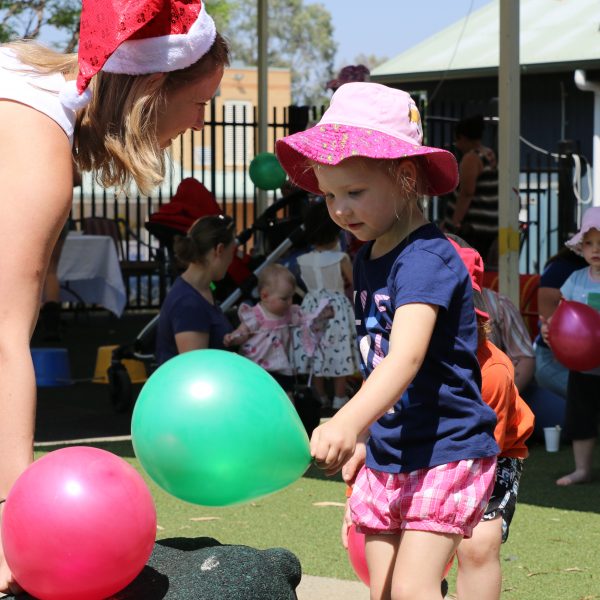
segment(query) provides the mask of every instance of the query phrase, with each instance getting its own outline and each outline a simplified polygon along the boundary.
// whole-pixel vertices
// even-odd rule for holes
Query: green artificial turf
[[[534,444],[525,465],[518,505],[508,541],[502,548],[503,590],[502,598],[508,600],[600,600],[600,473],[596,473],[594,483],[560,489],[554,484],[555,478],[572,470],[572,458],[569,446],[563,445],[559,453],[547,453],[542,445]],[[305,574],[356,580],[340,542],[340,529],[345,499],[345,487],[340,478],[326,478],[312,466],[304,477],[284,490],[253,502],[233,507],[213,508],[192,505],[168,495],[147,479],[156,503],[158,515],[158,538],[210,536],[229,544],[243,544],[261,548],[281,546],[289,549],[299,557]],[[141,471],[129,442],[107,442],[94,445],[122,456]],[[454,568],[449,576],[450,590],[454,590],[455,572]],[[50,447],[37,451],[36,456],[58,447]],[[595,464],[600,464],[600,451],[596,450]]]

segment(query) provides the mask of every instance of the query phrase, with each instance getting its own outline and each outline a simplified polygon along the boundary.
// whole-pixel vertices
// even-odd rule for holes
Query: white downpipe
[[[587,80],[585,70],[579,69],[575,71],[574,78],[575,84],[580,90],[594,92],[594,106],[593,135],[592,182],[593,198],[592,202],[593,206],[600,206],[600,82],[594,82]]]

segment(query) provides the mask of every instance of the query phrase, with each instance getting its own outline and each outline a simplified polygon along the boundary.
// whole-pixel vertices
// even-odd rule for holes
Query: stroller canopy
[[[190,177],[182,180],[170,202],[162,205],[157,212],[151,214],[145,228],[172,252],[173,241],[176,235],[186,234],[195,221],[202,217],[222,214],[221,208],[217,202],[215,196],[197,179]],[[236,285],[240,285],[253,275],[248,265],[250,256],[241,257],[235,254],[227,273]]]
[[[221,214],[221,210],[213,194],[197,179],[190,177],[182,180],[170,202],[162,205],[157,212],[150,215],[149,223],[157,224],[174,229],[185,234],[196,220],[204,216]]]

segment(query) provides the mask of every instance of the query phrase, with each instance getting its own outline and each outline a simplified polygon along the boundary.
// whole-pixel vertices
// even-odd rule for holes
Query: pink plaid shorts
[[[401,530],[408,529],[461,535],[466,538],[471,537],[473,528],[479,523],[484,514],[494,484],[496,464],[496,457],[464,460],[407,473],[396,474],[373,470],[363,466],[356,479],[350,499],[350,511],[357,530],[367,535],[382,534],[399,534]]]

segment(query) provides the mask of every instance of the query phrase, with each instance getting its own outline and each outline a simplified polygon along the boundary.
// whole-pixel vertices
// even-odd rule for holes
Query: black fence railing
[[[518,191],[520,200],[519,215],[521,242],[520,273],[540,273],[548,259],[555,254],[570,234],[576,230],[578,215],[581,208],[574,194],[574,158],[577,153],[577,145],[572,142],[557,142],[557,147],[552,149],[539,148],[521,137],[520,149],[521,165]],[[464,116],[461,105],[440,102],[429,106],[422,104],[421,108],[425,114],[425,143],[453,151],[453,131],[455,123]],[[499,120],[489,116],[483,142],[493,148],[497,148]],[[429,205],[429,217],[434,220],[442,219],[444,206],[443,199],[433,198]]]
[[[170,155],[178,157],[169,163],[165,181],[150,197],[135,193],[125,195],[95,185],[91,175],[85,173],[81,188],[74,196],[72,217],[75,224],[85,217],[96,216],[121,219],[124,224],[121,237],[123,255],[126,260],[167,260],[164,247],[143,226],[151,214],[171,198],[183,177],[195,177],[212,191],[223,211],[234,218],[238,232],[248,227],[256,220],[257,191],[247,175],[250,162],[257,152],[258,128],[256,107],[223,107],[218,116],[213,106],[207,117],[204,129],[181,137]],[[522,224],[522,245],[520,271],[524,273],[539,272],[548,257],[557,251],[562,234],[559,225],[559,160],[547,154],[536,152],[523,154],[519,192],[521,201],[519,218]],[[169,282],[164,280],[168,271],[130,276],[125,280],[128,301],[126,309],[158,309]],[[452,149],[453,125],[462,114],[452,105],[421,106],[425,116],[425,140],[427,144]],[[286,107],[273,109],[268,126],[270,149],[274,147],[275,140],[291,131],[298,131],[317,121],[322,113],[323,107]],[[430,219],[440,219],[443,206],[439,199],[433,198],[427,205]],[[489,127],[493,139],[485,141],[495,147],[497,127]],[[569,169],[570,161],[563,161],[562,168]],[[275,192],[269,192],[269,201],[275,200]]]

